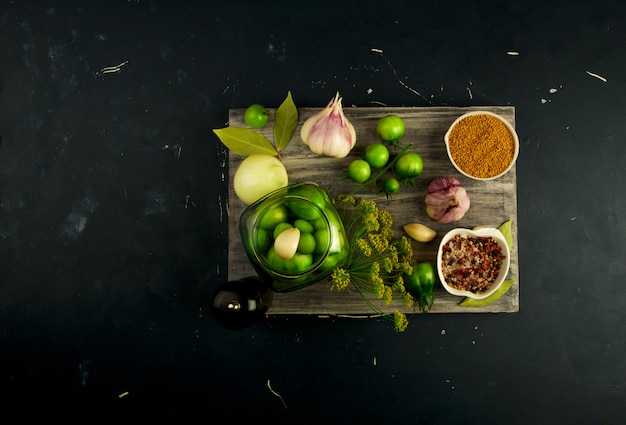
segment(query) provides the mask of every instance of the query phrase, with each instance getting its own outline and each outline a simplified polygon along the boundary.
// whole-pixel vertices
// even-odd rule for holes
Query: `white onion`
[[[254,154],[245,158],[241,163],[235,173],[233,184],[236,195],[246,204],[251,204],[274,190],[284,187],[288,185],[288,174],[283,164],[277,157],[267,154]]]

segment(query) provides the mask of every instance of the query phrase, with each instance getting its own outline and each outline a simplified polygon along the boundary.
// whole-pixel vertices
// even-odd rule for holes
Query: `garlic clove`
[[[274,242],[274,248],[278,256],[283,259],[287,260],[293,257],[297,250],[300,237],[300,230],[294,227],[285,230],[279,234],[276,238]]]
[[[302,125],[300,134],[303,142],[308,145],[311,151],[317,154],[322,155],[339,158],[345,158],[356,144],[356,133],[354,127],[345,115],[341,103],[342,99],[337,91],[335,96],[322,111],[315,114],[306,120]]]
[[[420,242],[428,242],[433,240],[436,235],[436,231],[422,224],[418,223],[411,223],[403,226],[403,230],[413,239]]]

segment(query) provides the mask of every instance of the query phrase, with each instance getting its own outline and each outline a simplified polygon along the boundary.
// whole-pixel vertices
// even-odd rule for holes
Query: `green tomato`
[[[293,228],[293,225],[288,222],[282,222],[278,224],[277,224],[273,231],[272,235],[275,240],[283,231],[284,231],[288,229]]]
[[[419,304],[422,311],[428,311],[432,306],[434,299],[433,293],[437,283],[436,269],[433,263],[425,261],[413,265],[413,270],[411,274],[404,274],[403,278],[404,282],[405,290],[413,296]]]
[[[260,219],[259,228],[267,230],[273,230],[279,223],[287,221],[288,215],[287,209],[284,204],[280,204],[274,206],[270,208],[264,213]]]
[[[269,118],[269,113],[265,107],[259,104],[251,104],[246,110],[244,114],[244,120],[246,124],[253,128],[260,128],[264,127],[267,123]]]
[[[320,267],[323,270],[330,270],[335,268],[343,257],[341,254],[331,254],[326,257]]]
[[[291,274],[299,274],[304,272],[311,267],[313,262],[313,258],[311,254],[306,254],[296,253],[294,256],[287,260],[284,260],[284,269]]]
[[[257,231],[257,242],[256,247],[258,252],[265,253],[269,248],[271,244],[271,233],[267,230],[260,228]]]
[[[413,152],[404,152],[397,160],[394,167],[395,174],[404,182],[410,182],[413,178],[418,177],[422,173],[423,169],[423,162],[421,158],[417,153]]]
[[[380,168],[384,167],[387,163],[389,159],[390,154],[388,148],[382,143],[374,143],[367,146],[365,150],[363,155],[363,159],[373,168]]]
[[[325,228],[323,229],[317,230],[314,234],[316,244],[315,251],[316,254],[324,254],[329,250],[330,246],[330,234],[329,229]]]
[[[310,222],[314,226],[314,231],[325,229],[327,229],[329,224],[328,223],[327,219],[322,216]],[[333,215],[328,215],[329,218]]]
[[[268,250],[265,257],[266,261],[271,269],[282,273],[285,269],[285,261],[276,253],[275,249],[272,245]]]
[[[400,188],[400,184],[396,178],[391,177],[386,179],[385,179],[382,184],[382,191],[388,196],[397,194]]]
[[[290,199],[287,203],[289,208],[296,217],[309,221],[315,220],[321,217],[322,213],[320,212],[326,207],[326,201],[324,196],[317,188],[303,185],[292,187],[287,191],[287,196],[291,196],[304,198],[310,202],[307,202],[301,199]]]
[[[369,163],[363,159],[354,159],[349,165],[347,171],[348,176],[353,182],[358,183],[363,183],[368,180],[371,175],[371,167]]]
[[[386,145],[397,146],[400,138],[404,135],[405,129],[405,125],[402,119],[398,116],[394,114],[392,114],[381,117],[377,124],[376,131],[380,138]]]
[[[289,209],[293,214],[296,217],[307,221],[311,221],[321,217],[322,213],[316,204],[307,201],[302,199],[290,199],[287,203]]]
[[[310,201],[321,209],[325,208],[326,202],[324,194],[314,186],[300,185],[298,186],[294,186],[289,188],[287,192],[287,196],[294,196],[301,197],[305,198]]]
[[[311,254],[315,252],[316,242],[314,235],[311,233],[301,233],[300,238],[298,242],[298,246],[297,251],[302,254]]]
[[[297,219],[293,222],[294,227],[298,228],[302,233],[313,233],[315,229],[313,225],[308,221],[303,219]]]

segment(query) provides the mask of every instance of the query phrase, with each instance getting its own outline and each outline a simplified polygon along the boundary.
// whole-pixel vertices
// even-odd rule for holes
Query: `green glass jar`
[[[248,257],[259,276],[276,292],[289,292],[300,289],[327,278],[335,268],[344,264],[348,254],[348,239],[342,222],[326,191],[315,183],[304,182],[290,185],[272,192],[249,206],[242,213],[239,224],[242,240]],[[281,232],[296,227],[299,231],[298,247],[294,255],[289,258],[279,255],[274,247],[275,239]]]

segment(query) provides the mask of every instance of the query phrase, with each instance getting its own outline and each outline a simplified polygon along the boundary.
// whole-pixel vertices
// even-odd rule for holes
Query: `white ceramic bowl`
[[[468,297],[476,299],[482,299],[487,297],[494,293],[501,285],[506,278],[510,267],[510,249],[502,233],[497,228],[481,228],[476,230],[472,230],[463,228],[455,228],[450,231],[443,237],[439,246],[437,257],[437,268],[439,279],[446,291],[453,295]],[[499,272],[495,280],[491,285],[489,289],[482,293],[475,293],[468,290],[462,290],[454,288],[448,285],[444,278],[442,270],[442,260],[443,248],[455,235],[460,235],[464,237],[491,237],[500,245],[502,254],[506,256],[502,261]]]
[[[514,165],[517,159],[519,152],[519,138],[513,126],[505,119],[500,115],[487,111],[473,111],[462,115],[455,120],[444,135],[444,139],[448,156],[454,167],[462,174],[470,178],[477,180],[492,180],[500,177],[507,173]],[[512,160],[508,167],[498,174],[490,177],[477,177],[470,174],[461,168],[459,166],[454,160],[450,150],[449,141],[449,137],[453,129],[459,122],[465,118],[474,115],[488,115],[496,118],[503,123],[512,135],[514,144],[514,151]]]

